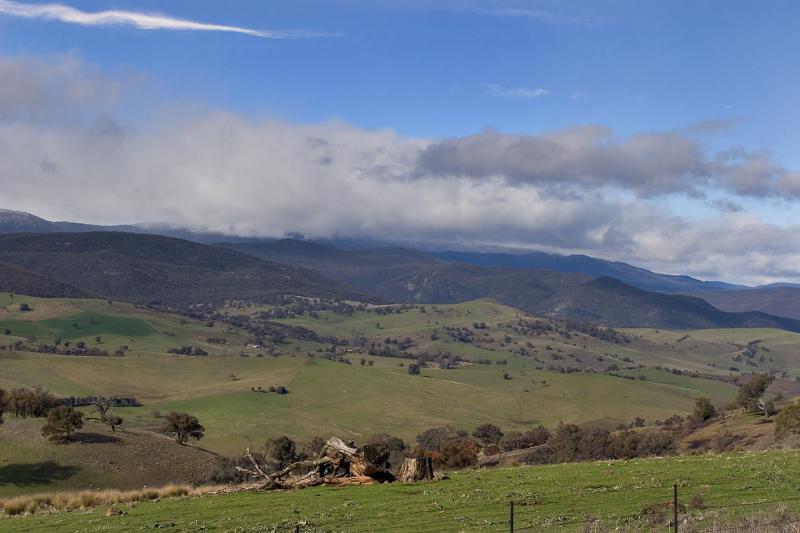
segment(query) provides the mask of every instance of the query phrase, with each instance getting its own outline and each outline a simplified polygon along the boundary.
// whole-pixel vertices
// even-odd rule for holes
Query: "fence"
[[[702,531],[713,533],[744,531],[756,533],[800,532],[800,516],[793,515],[775,506],[783,504],[800,502],[800,497],[784,498],[715,506],[700,504],[693,512],[688,510],[686,505],[679,497],[679,486],[675,483],[672,487],[671,501],[666,505],[657,501],[652,508],[652,516],[648,517],[646,508],[637,513],[625,514],[610,513],[604,516],[588,516],[581,519],[554,524],[551,528],[569,530],[577,528],[587,532],[606,531],[603,527],[604,521],[622,522],[631,521],[631,532],[646,524],[653,530],[670,531],[676,533],[692,533]],[[520,527],[519,506],[510,500],[508,507],[508,532],[513,533],[532,533],[541,531],[541,525],[530,527]],[[713,513],[717,513],[723,522],[708,516]],[[744,509],[747,511],[735,513]]]
[[[301,533],[324,531],[386,533],[407,531],[418,533],[452,531],[456,532],[537,533],[544,531],[578,531],[590,533],[610,531],[659,531],[679,533],[692,533],[703,531],[714,533],[743,532],[787,532],[800,533],[800,517],[781,509],[781,505],[793,503],[800,507],[800,496],[720,505],[701,505],[694,509],[689,498],[682,494],[679,486],[675,484],[662,500],[652,502],[652,508],[631,513],[622,508],[609,507],[600,513],[567,520],[557,519],[549,522],[538,517],[532,521],[529,516],[531,505],[523,500],[489,505],[475,504],[449,508],[445,511],[432,509],[425,513],[413,514],[400,510],[380,515],[380,526],[368,517],[352,516],[350,520],[319,529],[319,525],[297,524],[286,530]],[[460,513],[471,518],[456,525]]]

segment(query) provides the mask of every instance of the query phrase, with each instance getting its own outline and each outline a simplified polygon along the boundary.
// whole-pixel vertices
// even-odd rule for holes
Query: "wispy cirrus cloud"
[[[535,8],[515,7],[504,7],[486,7],[474,9],[475,13],[491,16],[533,20],[546,23],[585,26],[592,26],[608,21],[603,17],[593,16],[584,14],[578,15],[574,15]]]
[[[173,17],[168,15],[118,10],[112,10],[93,12],[87,12],[62,4],[29,4],[6,0],[0,0],[0,14],[20,18],[50,20],[85,26],[129,26],[144,30],[162,30],[224,32],[243,34],[255,37],[277,39],[307,38],[337,36],[337,34],[306,31],[302,30],[262,30],[236,26],[205,23]]]
[[[508,87],[497,84],[488,83],[483,85],[484,88],[489,95],[502,98],[515,98],[532,99],[544,97],[550,95],[550,91],[543,88],[509,87]]]

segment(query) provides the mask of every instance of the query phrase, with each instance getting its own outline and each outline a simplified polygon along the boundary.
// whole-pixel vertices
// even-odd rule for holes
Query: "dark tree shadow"
[[[78,473],[80,469],[74,466],[61,465],[52,460],[38,463],[12,464],[0,467],[0,485],[26,486],[47,484],[68,479],[72,477]]]
[[[89,444],[112,443],[117,444],[124,442],[121,439],[115,436],[89,432],[74,433],[68,443]]]

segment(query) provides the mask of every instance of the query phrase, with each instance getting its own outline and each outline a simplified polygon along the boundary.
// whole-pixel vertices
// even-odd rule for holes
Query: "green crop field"
[[[800,472],[800,451],[788,451],[614,461],[453,472],[445,480],[407,485],[397,484],[339,488],[322,487],[289,492],[239,493],[115,506],[123,513],[110,517],[104,508],[55,514],[0,518],[0,531],[18,532],[59,531],[85,532],[158,530],[171,531],[257,531],[292,532],[298,525],[301,531],[381,532],[386,531],[445,532],[452,531],[497,532],[508,531],[509,501],[515,501],[515,531],[606,531],[620,528],[629,531],[666,529],[673,484],[678,483],[682,516],[693,515],[693,523],[708,526],[742,515],[768,513],[771,521],[784,516],[776,510],[800,511],[796,480]],[[690,502],[702,501],[704,510],[693,509]]]

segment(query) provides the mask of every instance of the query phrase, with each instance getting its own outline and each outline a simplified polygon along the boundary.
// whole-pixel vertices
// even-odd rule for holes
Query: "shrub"
[[[800,434],[800,404],[794,403],[782,409],[775,419],[775,427],[774,429],[776,437],[781,439],[791,434]]]
[[[538,426],[525,432],[524,436],[529,447],[541,445],[547,443],[550,437],[550,431],[542,425]]]
[[[441,442],[456,435],[452,429],[444,427],[438,427],[436,428],[431,428],[418,435],[416,439],[417,444],[425,451],[432,451],[436,449]]]
[[[73,433],[83,427],[83,414],[69,407],[60,406],[49,411],[46,424],[42,427],[41,434],[53,441],[65,442],[70,440]]]
[[[440,442],[436,450],[431,453],[435,465],[442,468],[457,469],[466,468],[477,463],[478,449],[478,443],[474,440],[468,437],[453,437]]]
[[[774,381],[774,377],[764,374],[754,374],[746,384],[740,386],[736,400],[738,404],[750,412],[757,412],[763,409],[759,404],[759,401],[763,401],[763,396],[770,384]]]
[[[274,439],[268,439],[265,445],[264,452],[265,461],[269,466],[275,470],[279,470],[284,468],[298,460],[295,442],[285,435]]]
[[[706,421],[716,416],[717,412],[715,407],[707,397],[698,397],[695,402],[693,414],[696,419],[700,421]]]
[[[479,425],[471,435],[480,441],[485,445],[497,445],[503,436],[501,429],[497,426],[490,423]]]
[[[499,447],[504,451],[511,451],[521,449],[528,447],[525,437],[521,432],[512,432],[503,436],[499,443]]]

